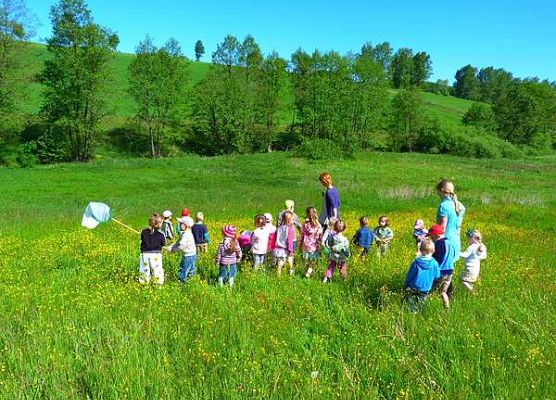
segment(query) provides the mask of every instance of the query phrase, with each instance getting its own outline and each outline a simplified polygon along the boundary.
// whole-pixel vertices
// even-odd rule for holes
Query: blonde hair
[[[319,180],[324,184],[329,187],[332,183],[332,179],[330,174],[326,172],[324,172],[319,175]]]
[[[312,226],[316,226],[319,224],[318,219],[317,211],[316,211],[315,207],[310,206],[306,208],[306,216],[309,220]]]
[[[444,178],[440,180],[436,186],[437,190],[442,192],[449,196],[450,196],[454,203],[456,213],[459,217],[460,211],[460,204],[458,200],[457,196],[455,193],[455,189],[454,184],[449,180]]]
[[[196,213],[196,220],[197,222],[202,221],[204,220],[204,216],[203,212],[200,211]]]
[[[283,218],[284,224],[291,224],[293,221],[294,217],[292,212],[288,210],[286,210],[283,215]]]
[[[426,238],[426,239],[422,241],[419,247],[419,249],[422,255],[430,255],[434,253],[435,251],[435,245],[433,241],[428,238]]]

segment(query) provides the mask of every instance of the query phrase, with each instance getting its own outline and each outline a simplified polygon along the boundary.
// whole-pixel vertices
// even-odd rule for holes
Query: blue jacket
[[[372,244],[373,240],[373,233],[368,227],[364,226],[357,230],[354,237],[353,238],[353,243],[364,248],[368,250]]]
[[[404,285],[404,289],[406,288],[415,289],[421,292],[429,292],[434,281],[440,277],[439,266],[435,259],[430,256],[419,256],[412,262],[408,271]]]

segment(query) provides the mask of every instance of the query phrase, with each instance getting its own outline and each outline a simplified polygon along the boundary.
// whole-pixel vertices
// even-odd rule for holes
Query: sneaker
[[[331,280],[327,277],[324,277],[322,282],[324,283],[322,284],[325,284],[329,282]]]

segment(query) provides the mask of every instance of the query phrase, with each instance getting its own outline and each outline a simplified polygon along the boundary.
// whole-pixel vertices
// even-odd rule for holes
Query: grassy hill
[[[0,169],[0,180],[8,189],[0,192],[4,216],[0,225],[0,389],[1,399],[32,398],[64,399],[69,398],[159,399],[163,398],[382,399],[555,398],[556,317],[555,272],[556,165],[554,156],[521,160],[480,160],[419,154],[368,153],[355,160],[314,163],[281,153],[205,158],[194,156],[152,160],[134,159],[106,160],[83,164],[61,164],[25,170]],[[330,285],[322,285],[323,261],[313,279],[303,279],[299,254],[297,275],[277,278],[272,267],[254,274],[247,264],[241,267],[234,290],[217,288],[213,257],[223,224],[234,223],[241,229],[250,229],[255,212],[279,212],[286,198],[295,199],[300,216],[307,205],[321,203],[318,173],[330,170],[342,197],[342,213],[348,224],[347,237],[353,236],[359,215],[368,215],[373,224],[381,214],[388,214],[395,236],[388,258],[349,259],[347,281],[335,277]],[[463,230],[474,227],[482,231],[490,256],[482,265],[476,295],[468,295],[457,281],[451,310],[443,310],[438,296],[431,296],[423,314],[409,314],[401,303],[403,278],[415,251],[411,235],[414,219],[423,218],[429,225],[434,219],[438,200],[432,188],[441,175],[453,178],[459,198],[467,207]],[[199,257],[197,277],[181,287],[176,280],[179,255],[164,255],[167,283],[161,288],[140,287],[136,280],[139,237],[111,222],[89,232],[78,225],[87,201],[108,202],[117,217],[139,230],[153,211],[189,209],[204,211],[212,240],[208,253]],[[463,265],[456,264],[456,277]]]
[[[127,68],[134,55],[123,53],[117,53],[110,66],[114,72],[114,81],[110,89],[111,93],[108,105],[112,112],[108,120],[108,126],[119,126],[126,118],[134,115],[136,106],[134,102],[127,93],[128,82],[127,77]],[[424,93],[424,98],[427,115],[438,118],[441,122],[450,125],[461,125],[461,118],[473,102],[457,98],[429,93]],[[39,72],[42,66],[42,62],[49,56],[45,45],[31,43],[27,45],[25,57],[26,70],[30,76]],[[22,106],[23,111],[29,113],[37,113],[41,103],[41,85],[35,82],[31,82],[29,88],[29,97]],[[199,81],[206,73],[210,64],[202,62],[190,62],[191,85]],[[284,121],[288,124],[292,115],[284,115]],[[397,91],[391,89],[390,93],[393,97]]]

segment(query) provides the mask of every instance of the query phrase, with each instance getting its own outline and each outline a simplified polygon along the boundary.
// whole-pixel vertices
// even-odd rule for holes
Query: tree
[[[187,60],[182,54],[178,43],[174,38],[169,39],[163,47],[159,49],[154,45],[151,38],[147,36],[137,47],[136,56],[129,66],[128,70],[129,76],[129,91],[139,106],[135,117],[146,130],[150,141],[150,150],[152,158],[160,156],[167,127],[173,122],[178,122],[183,113],[183,106],[185,102],[188,76]]]
[[[485,104],[479,103],[473,103],[471,106],[462,118],[462,123],[465,125],[470,125],[484,128],[491,133],[495,133],[496,124],[495,123],[493,114],[490,106]]]
[[[195,60],[198,62],[205,52],[205,48],[203,43],[201,40],[197,40],[197,41],[195,44]]]
[[[423,119],[423,101],[419,91],[415,89],[404,90],[399,91],[392,101],[392,122],[391,133],[393,149],[397,151],[407,150],[411,152],[417,142],[419,131],[422,125]]]
[[[272,145],[279,122],[279,112],[283,109],[288,88],[288,84],[287,61],[280,57],[276,52],[273,52],[262,61],[257,88],[258,88],[256,105],[258,116],[257,120],[261,122],[264,127],[262,144],[266,147],[268,152],[272,151]]]
[[[470,65],[468,65],[461,68],[457,71],[455,75],[454,90],[454,95],[457,97],[472,100],[479,100],[480,96],[480,90],[479,81],[477,77],[477,68]]]
[[[494,69],[493,67],[489,67],[485,68],[481,68],[477,74],[477,78],[479,83],[480,100],[484,102],[493,103],[505,92],[509,89],[513,81],[513,77],[511,73],[506,71],[502,68],[498,69]]]
[[[406,48],[402,48],[397,51],[392,60],[391,66],[392,74],[392,83],[394,88],[406,88],[410,86],[412,82],[414,66],[413,53],[412,49]]]
[[[391,79],[390,72],[391,74],[392,49],[389,42],[380,43],[374,46],[370,42],[366,42],[362,47],[360,55],[370,58],[374,62],[379,64],[383,71],[386,79]]]
[[[429,55],[425,52],[419,52],[413,56],[413,68],[411,78],[411,84],[416,86],[420,86],[431,76],[432,72],[432,62]]]
[[[18,104],[24,97],[25,93],[26,69],[22,62],[23,42],[29,38],[30,30],[30,25],[27,20],[27,11],[23,2],[16,0],[0,0],[0,161],[4,160],[4,156],[14,153],[18,144],[18,133],[21,118],[17,118]]]
[[[0,116],[3,116],[13,111],[16,102],[21,93],[18,87],[18,77],[21,77],[22,72],[21,67],[21,54],[23,41],[28,40],[30,29],[26,19],[27,11],[22,1],[14,0],[0,0]]]
[[[51,7],[51,20],[54,34],[47,40],[50,57],[44,64],[44,69],[39,75],[39,81],[45,86],[44,101],[41,112],[46,115],[51,125],[51,133],[56,139],[57,146],[62,146],[63,141],[67,146],[68,158],[77,161],[88,161],[94,153],[94,140],[101,120],[107,113],[105,107],[106,91],[110,76],[107,63],[113,58],[118,42],[118,37],[109,30],[94,23],[90,12],[83,0],[61,0],[58,4]]]

